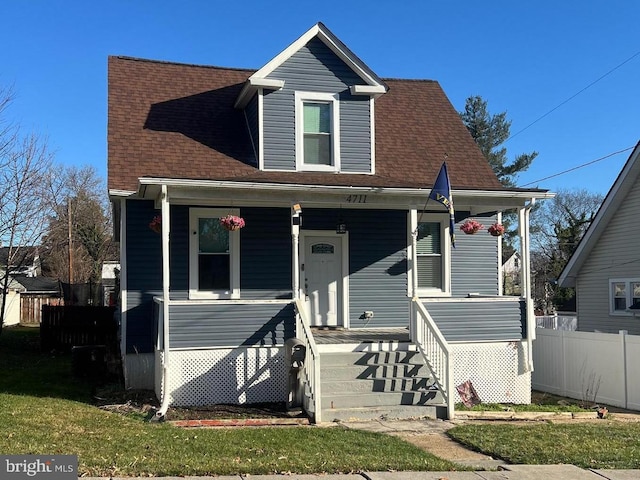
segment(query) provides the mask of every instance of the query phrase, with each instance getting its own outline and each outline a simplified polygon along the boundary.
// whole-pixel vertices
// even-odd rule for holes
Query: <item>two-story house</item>
[[[528,282],[522,281],[522,297],[501,296],[501,238],[486,233],[505,209],[519,209],[522,277],[529,279],[528,214],[534,199],[549,196],[544,190],[503,188],[436,81],[382,79],[320,22],[257,71],[181,64],[114,56],[109,58],[108,182],[121,246],[121,337],[127,387],[154,388],[162,402],[159,417],[172,405],[286,401],[298,385],[304,408],[319,422],[345,415],[379,415],[384,408],[398,414],[452,416],[457,384],[470,380],[483,401],[530,402],[531,343],[535,327]],[[456,213],[452,227],[449,209],[429,196],[445,160]],[[306,356],[293,374],[286,355],[285,341],[297,337]],[[485,228],[472,236],[458,228],[472,218]]]

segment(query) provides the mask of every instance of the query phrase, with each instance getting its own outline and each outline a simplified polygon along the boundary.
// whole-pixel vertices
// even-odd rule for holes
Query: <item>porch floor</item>
[[[315,342],[320,345],[341,344],[354,344],[384,342],[410,342],[409,330],[403,327],[368,329],[336,329],[312,327],[312,331]]]

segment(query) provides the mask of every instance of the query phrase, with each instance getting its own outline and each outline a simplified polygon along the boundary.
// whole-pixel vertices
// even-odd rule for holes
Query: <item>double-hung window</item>
[[[416,253],[415,251],[417,272],[417,291],[420,296],[450,295],[450,250],[448,240],[448,217],[441,215],[424,215],[417,224]]]
[[[329,171],[339,171],[340,165],[339,140],[339,102],[334,95],[323,93],[296,92],[296,165],[298,170]]]
[[[206,208],[190,208],[189,225],[190,240],[189,245],[190,258],[189,281],[189,298],[239,298],[239,231],[229,232],[220,224],[220,218],[228,214],[239,215],[239,211],[234,211]]]
[[[610,314],[629,314],[627,309],[636,304],[640,304],[640,278],[634,279],[612,279],[609,281],[610,299]]]

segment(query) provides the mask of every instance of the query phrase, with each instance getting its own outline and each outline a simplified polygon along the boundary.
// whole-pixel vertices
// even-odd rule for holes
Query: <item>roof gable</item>
[[[574,287],[578,276],[583,265],[606,230],[608,225],[619,208],[623,203],[640,176],[640,142],[638,142],[605,198],[594,219],[559,277],[559,284],[564,287]]]
[[[336,55],[362,80],[363,84],[352,86],[352,94],[369,95],[379,96],[387,91],[387,87],[381,78],[379,77],[325,26],[319,22],[311,28],[275,57],[248,78],[235,103],[235,108],[243,108],[259,88],[278,90],[284,86],[284,82],[276,79],[270,79],[269,76],[300,50],[313,40],[318,39]]]

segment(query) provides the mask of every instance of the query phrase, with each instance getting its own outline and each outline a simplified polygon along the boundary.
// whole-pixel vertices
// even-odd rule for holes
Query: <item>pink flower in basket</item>
[[[468,220],[461,225],[460,228],[465,234],[474,234],[480,230],[484,228],[484,226],[479,222],[475,220]]]
[[[503,235],[505,231],[505,227],[501,224],[499,223],[495,223],[489,227],[488,228],[488,233],[492,235],[497,237]]]
[[[160,234],[162,229],[162,219],[161,215],[156,215],[149,224],[149,228],[153,231],[158,234]]]
[[[227,216],[220,218],[220,222],[223,227],[224,228],[230,231],[234,231],[244,227],[245,226],[245,222],[243,218],[238,216],[231,215],[227,215]]]

